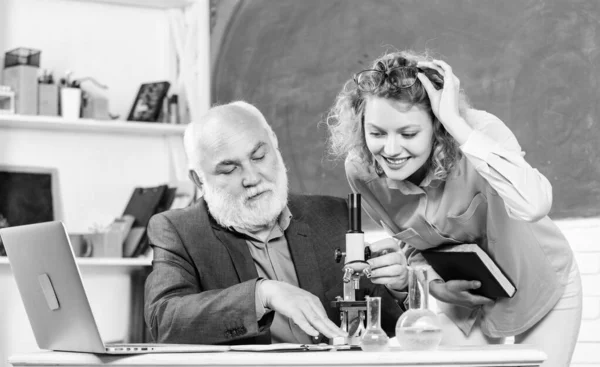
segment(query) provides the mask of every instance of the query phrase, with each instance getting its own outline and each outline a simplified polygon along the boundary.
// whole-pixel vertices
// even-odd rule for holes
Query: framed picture
[[[127,120],[132,121],[157,122],[163,105],[163,101],[166,96],[170,86],[170,82],[165,81],[161,82],[146,83],[141,85],[129,114]]]
[[[0,165],[0,228],[45,222],[56,220],[63,220],[62,202],[60,196],[58,169],[54,168],[27,166]],[[1,237],[0,239],[0,256],[6,256]]]

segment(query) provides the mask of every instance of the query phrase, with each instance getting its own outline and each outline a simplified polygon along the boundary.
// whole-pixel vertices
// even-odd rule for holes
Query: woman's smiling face
[[[364,128],[367,147],[388,177],[395,180],[407,180],[418,185],[423,179],[427,172],[427,162],[432,152],[433,138],[433,122],[429,112],[418,106],[410,106],[404,103],[379,97],[370,97],[366,102],[364,118]]]

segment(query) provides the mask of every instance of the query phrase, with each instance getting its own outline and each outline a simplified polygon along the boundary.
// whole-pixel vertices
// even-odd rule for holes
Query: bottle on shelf
[[[168,114],[169,120],[168,122],[172,124],[179,124],[180,122],[179,114],[178,95],[176,94],[172,94],[168,99]]]

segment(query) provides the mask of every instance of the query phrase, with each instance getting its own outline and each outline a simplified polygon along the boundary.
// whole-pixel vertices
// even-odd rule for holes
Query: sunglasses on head
[[[358,87],[358,89],[364,92],[372,92],[383,85],[386,81],[393,87],[399,89],[404,89],[412,87],[418,79],[417,74],[421,72],[427,75],[429,79],[438,84],[443,84],[443,77],[436,71],[432,69],[421,69],[414,66],[403,66],[401,67],[395,67],[388,70],[383,70],[367,69],[355,74],[353,78]]]

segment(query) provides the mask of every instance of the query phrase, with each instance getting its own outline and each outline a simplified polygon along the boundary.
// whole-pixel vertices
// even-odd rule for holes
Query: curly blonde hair
[[[364,128],[364,115],[366,102],[369,97],[377,97],[395,100],[409,105],[409,107],[418,106],[429,112],[433,122],[433,141],[432,152],[427,163],[428,167],[428,174],[433,173],[434,179],[445,180],[461,158],[462,154],[455,139],[449,134],[433,113],[428,95],[425,89],[418,79],[410,88],[398,88],[386,82],[371,92],[360,91],[354,80],[350,79],[345,83],[334,104],[327,116],[326,123],[330,135],[328,140],[329,154],[336,159],[343,159],[349,154],[367,164],[372,165],[380,176],[385,174],[368,149],[366,144]],[[407,50],[387,53],[373,61],[372,69],[388,72],[393,68],[407,66],[416,66],[419,61],[429,61],[433,59],[426,53],[420,54]],[[437,89],[441,89],[444,81],[438,73],[430,69],[423,69],[424,73],[432,82]],[[466,97],[462,91],[459,106],[460,113],[463,117],[469,107]]]

